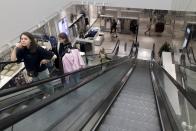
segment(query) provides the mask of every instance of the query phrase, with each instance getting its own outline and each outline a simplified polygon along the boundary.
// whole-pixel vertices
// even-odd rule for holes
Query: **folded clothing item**
[[[5,69],[9,70],[12,66],[12,64],[9,64],[5,66],[4,69]]]
[[[1,75],[5,75],[8,71],[9,70],[5,69],[0,72]]]
[[[14,73],[14,71],[9,71],[4,75],[8,76],[12,76]]]
[[[11,67],[10,70],[15,71],[19,69],[19,65],[15,65]]]

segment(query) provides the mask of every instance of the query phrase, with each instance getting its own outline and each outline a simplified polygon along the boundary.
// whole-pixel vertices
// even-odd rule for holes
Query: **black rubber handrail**
[[[174,65],[176,65],[184,68],[190,70],[194,72],[196,72],[196,66],[187,66],[176,64]]]
[[[93,66],[86,67],[86,68],[75,71],[68,73],[66,73],[66,74],[51,78],[47,78],[39,81],[33,82],[29,84],[26,84],[20,87],[15,87],[7,89],[1,90],[0,93],[0,97],[1,97],[12,94],[13,93],[20,91],[40,85],[54,80],[63,78],[69,75],[84,71],[87,71],[85,70],[96,68],[100,66],[100,67],[109,63],[110,63],[121,60],[126,58],[127,57],[124,57],[120,58],[116,60],[109,61],[105,63],[103,63]]]
[[[87,83],[91,81],[104,74],[104,73],[109,71],[129,61],[129,58],[128,58],[123,61],[112,66],[107,69],[99,74],[97,74],[97,75],[87,79],[83,81],[75,86],[71,88],[67,91],[62,91],[57,93],[53,95],[47,99],[44,100],[40,102],[35,105],[30,106],[20,111],[16,112],[9,116],[5,118],[0,120],[0,130],[2,130],[10,127],[16,123],[20,121],[34,113],[48,105],[65,96],[76,90]]]
[[[176,87],[183,95],[189,102],[194,108],[195,110],[196,108],[196,102],[195,102],[192,100],[191,99],[189,95],[186,90],[183,90],[185,89],[181,86],[182,85],[178,83],[165,69],[156,62],[154,60],[154,64],[155,64],[160,67],[161,70],[167,75],[170,80]],[[155,54],[153,53],[155,49],[155,44],[153,44],[153,48],[152,53],[151,55]],[[155,58],[152,56],[151,57],[151,58]]]
[[[157,77],[154,72],[152,68],[152,65],[151,68],[151,78],[154,92],[156,104],[157,105],[157,109],[159,117],[160,125],[162,129],[162,131],[175,131],[179,128],[178,127],[176,123],[175,119],[172,115],[169,105],[168,101],[166,101],[166,96],[161,89],[161,88],[157,79]]]
[[[112,52],[110,53],[105,53],[108,54],[114,54],[114,53],[119,45],[120,45],[120,40],[118,39]],[[87,56],[98,56],[100,54],[93,54],[91,55],[84,55]]]
[[[150,70],[151,77],[153,88],[155,99],[157,107],[157,111],[159,116],[160,125],[163,131],[175,131],[177,128],[177,126],[175,122],[173,121],[175,121],[171,114],[170,109],[168,106],[167,102],[165,101],[165,97],[163,93],[162,92],[160,85],[157,83],[159,83],[153,69],[153,61],[155,61],[155,43],[154,43],[152,48],[151,57],[150,68],[151,72]]]
[[[155,44],[154,42],[151,54],[151,60],[155,60]]]
[[[99,127],[103,121],[106,116],[108,115],[109,111],[112,107],[118,97],[123,89],[129,78],[133,72],[134,68],[135,70],[135,65],[134,63],[120,80],[120,82],[119,82],[114,86],[112,91],[111,92],[102,103],[95,108],[90,114],[91,114],[87,121],[78,129],[81,131],[85,131],[87,130],[92,131],[96,131]]]
[[[190,96],[187,92],[181,85],[181,84],[178,83],[166,70],[157,63],[154,61],[155,65],[156,63],[168,77],[171,81],[176,87],[183,95],[189,102],[194,108],[195,110],[196,108],[196,102],[193,101],[195,100],[191,100]],[[154,48],[155,48],[153,44],[153,51],[154,53]]]
[[[194,53],[192,47],[189,47],[190,51],[187,49],[186,47],[186,51],[188,59],[190,64],[196,65],[196,62]],[[194,62],[191,61],[191,59],[189,55],[190,55],[190,53],[191,51],[191,53],[193,56],[193,60]]]
[[[193,55],[194,64],[195,62],[196,64],[196,60],[193,49],[192,47],[189,47],[192,55]]]
[[[136,43],[133,41],[129,55],[130,57],[134,57],[132,56],[133,52],[133,49],[135,46],[136,50],[134,54],[135,58],[137,57],[138,53],[139,43],[137,46]]]
[[[176,87],[183,95],[189,102],[194,108],[195,110],[196,108],[196,101],[195,103],[193,99],[192,101],[189,95],[185,89],[184,91],[184,89],[171,75],[162,67],[157,63],[155,62],[154,63],[158,65],[156,66],[159,66],[162,71],[167,75],[170,80]]]

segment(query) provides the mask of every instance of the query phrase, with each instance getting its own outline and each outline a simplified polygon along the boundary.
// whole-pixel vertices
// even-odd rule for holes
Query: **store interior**
[[[196,49],[195,44],[196,36],[196,15],[192,12],[187,12],[160,10],[139,9],[129,8],[112,7],[104,6],[96,6],[92,4],[87,4],[75,5],[75,4],[60,10],[60,12],[48,20],[41,23],[36,26],[31,32],[35,37],[39,45],[47,49],[47,50],[51,50],[57,46],[58,41],[57,37],[60,32],[65,32],[69,37],[69,39],[73,46],[79,48],[82,53],[83,51],[83,56],[88,55],[98,54],[101,48],[105,48],[106,52],[109,53],[112,51],[115,46],[115,44],[118,40],[120,41],[119,52],[119,57],[128,55],[130,49],[133,42],[138,42],[141,48],[152,49],[153,44],[155,43],[155,52],[157,61],[161,61],[161,57],[159,57],[158,53],[162,45],[168,42],[172,48],[174,56],[173,60],[175,63],[179,63],[179,59],[181,52],[179,51],[185,47],[191,47],[195,53]],[[1,69],[1,89],[8,88],[14,86],[19,86],[22,84],[27,83],[31,81],[28,77],[24,69],[24,65],[22,64],[1,64],[0,71]],[[0,51],[0,55],[1,62],[10,61],[10,54],[15,44],[19,41],[19,37],[9,42],[12,44],[4,45]],[[117,33],[118,37],[114,38],[110,33],[111,27],[111,23],[114,18],[117,22]],[[151,17],[153,18],[152,27],[150,35],[144,35]],[[193,33],[191,35],[191,40],[187,42],[185,36],[187,27],[189,27]],[[98,58],[89,57],[90,60],[88,64],[91,65],[95,65],[99,62]],[[24,82],[15,82],[19,79],[25,79]],[[138,28],[138,32],[136,29],[136,24]],[[6,81],[2,80],[6,77]]]

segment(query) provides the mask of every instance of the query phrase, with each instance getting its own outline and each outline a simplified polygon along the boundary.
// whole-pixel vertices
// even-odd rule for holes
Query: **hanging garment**
[[[63,56],[62,60],[64,73],[67,73],[72,72],[78,70],[83,67],[84,67],[85,64],[78,50],[79,49],[73,49],[69,52],[71,53],[67,53]],[[75,73],[66,77],[65,80],[67,81],[65,81],[66,83],[64,84],[69,84],[71,86],[79,82],[80,77],[80,73],[78,72],[79,73]]]
[[[67,53],[63,56],[62,61],[63,65],[64,73],[72,72],[78,70],[84,66],[85,64],[81,56],[80,55],[79,51],[77,50],[79,49],[72,49],[70,53]]]

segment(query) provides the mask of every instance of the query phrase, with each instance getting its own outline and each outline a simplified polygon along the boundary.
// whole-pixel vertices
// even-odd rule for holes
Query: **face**
[[[65,41],[65,39],[59,38],[59,42],[62,43],[66,42]]]
[[[25,35],[22,35],[20,40],[20,44],[21,42],[22,46],[27,47],[29,47],[31,42],[31,40],[29,39],[30,38]]]

